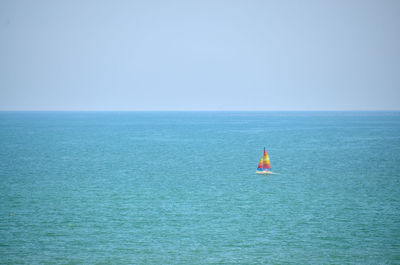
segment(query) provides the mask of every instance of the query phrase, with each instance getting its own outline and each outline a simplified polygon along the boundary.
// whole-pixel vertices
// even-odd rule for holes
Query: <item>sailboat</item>
[[[258,166],[256,173],[259,174],[263,174],[267,175],[268,174],[274,174],[271,170],[271,165],[269,156],[265,147],[264,148],[264,153],[262,158]]]

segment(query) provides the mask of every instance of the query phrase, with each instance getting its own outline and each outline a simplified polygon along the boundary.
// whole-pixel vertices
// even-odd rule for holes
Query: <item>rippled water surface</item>
[[[400,112],[84,112],[1,112],[0,118],[0,264],[198,264],[389,264],[400,263]],[[279,175],[263,176],[254,174],[265,145],[270,154],[272,169]]]

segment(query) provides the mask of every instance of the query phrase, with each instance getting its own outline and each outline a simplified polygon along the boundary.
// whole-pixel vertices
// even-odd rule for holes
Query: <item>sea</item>
[[[400,112],[181,112],[0,112],[0,264],[400,264]],[[257,175],[256,170],[265,146],[268,151],[274,175]]]

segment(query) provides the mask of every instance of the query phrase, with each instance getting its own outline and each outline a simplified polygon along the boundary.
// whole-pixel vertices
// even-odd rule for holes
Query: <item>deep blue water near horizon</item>
[[[400,112],[0,112],[0,264],[368,264],[400,264]],[[263,176],[254,174],[265,145],[269,152],[272,168],[279,175]]]

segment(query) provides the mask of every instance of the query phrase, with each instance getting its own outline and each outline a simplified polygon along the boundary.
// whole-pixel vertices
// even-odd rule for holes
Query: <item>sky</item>
[[[0,110],[232,110],[256,110],[400,110],[400,1],[396,0],[293,0],[259,1],[249,0],[177,1],[169,0],[117,1],[1,0],[0,5]]]

